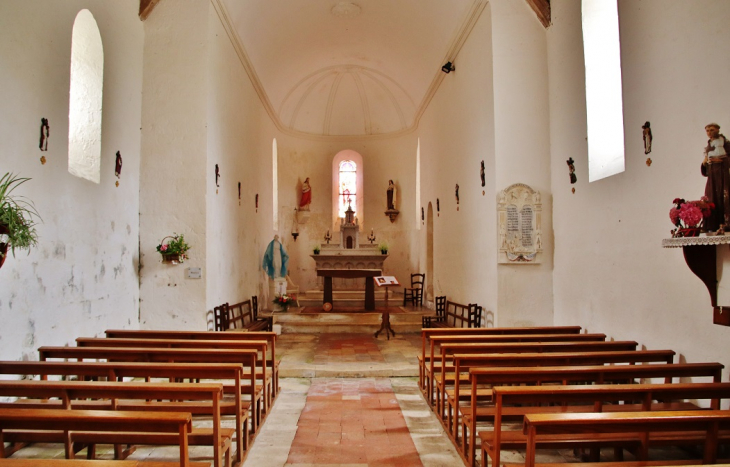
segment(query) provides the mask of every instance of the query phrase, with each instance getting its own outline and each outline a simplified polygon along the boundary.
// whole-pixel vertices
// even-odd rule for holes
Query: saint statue
[[[393,180],[389,180],[389,184],[387,190],[387,210],[396,210],[396,196],[397,190],[394,184]]]
[[[700,172],[707,178],[705,190],[705,195],[715,206],[709,217],[705,219],[705,227],[707,231],[716,231],[721,234],[730,223],[730,164],[728,157],[730,150],[730,142],[719,132],[720,126],[715,123],[710,123],[705,128],[708,138],[708,143],[704,150],[704,157]]]
[[[309,177],[307,177],[302,185],[301,194],[301,198],[299,206],[299,210],[304,210],[308,211],[310,209],[309,205],[311,204],[311,187],[309,181]]]
[[[273,240],[269,244],[265,252],[263,260],[263,267],[269,278],[274,279],[286,277],[287,273],[287,266],[289,257],[279,239],[279,235],[275,235]]]

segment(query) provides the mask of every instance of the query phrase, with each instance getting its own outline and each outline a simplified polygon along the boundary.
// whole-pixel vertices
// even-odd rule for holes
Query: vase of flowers
[[[274,305],[274,311],[279,311],[288,312],[288,306],[295,302],[296,298],[293,295],[284,294],[280,295],[276,295],[272,302]]]
[[[670,210],[669,215],[670,219],[676,228],[671,231],[672,237],[676,238],[683,237],[692,237],[699,236],[705,218],[709,217],[715,205],[709,202],[707,197],[703,197],[699,200],[695,201],[686,201],[677,197],[673,201],[674,205]]]
[[[172,264],[176,264],[183,263],[185,259],[188,259],[187,251],[191,248],[185,241],[183,234],[175,234],[165,237],[155,249],[161,254],[163,263]]]

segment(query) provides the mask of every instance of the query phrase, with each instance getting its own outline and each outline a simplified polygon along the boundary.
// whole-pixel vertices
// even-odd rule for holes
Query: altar
[[[382,271],[378,275],[382,274],[384,262],[389,255],[381,253],[377,245],[370,243],[361,243],[359,235],[360,226],[351,209],[347,209],[346,217],[341,219],[339,230],[339,238],[335,241],[321,245],[320,253],[310,255],[315,262],[315,268],[317,272],[319,290],[325,290],[324,276],[318,272],[324,270],[373,270]],[[360,277],[351,274],[330,274],[331,290],[365,290],[365,285]]]

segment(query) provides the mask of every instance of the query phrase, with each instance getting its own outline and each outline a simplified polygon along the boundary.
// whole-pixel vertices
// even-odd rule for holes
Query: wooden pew
[[[513,384],[525,384],[538,385],[548,383],[556,383],[560,384],[592,382],[598,384],[609,382],[624,382],[636,379],[663,378],[669,384],[672,378],[707,377],[715,383],[719,383],[724,365],[716,363],[634,365],[544,367],[470,368],[470,373],[472,398],[468,407],[460,407],[461,415],[462,443],[456,446],[466,455],[469,465],[473,465],[476,452],[475,434],[477,421],[490,418],[493,413],[492,409],[480,406],[476,389],[480,386],[495,386]]]
[[[17,458],[0,458],[0,467],[174,467],[179,466],[179,462],[153,461],[121,460],[93,460],[65,459]],[[209,462],[189,462],[190,467],[209,467]]]
[[[124,348],[80,347],[57,347],[45,346],[38,349],[40,361],[47,361],[51,359],[72,359],[78,361],[82,361],[90,359],[115,362],[128,361],[186,363],[236,363],[241,364],[246,368],[255,369],[255,363],[258,352],[254,349],[222,349],[160,348],[128,347]],[[253,431],[257,432],[261,417],[261,410],[262,388],[255,384],[255,371],[251,373],[252,386],[242,385],[242,393],[252,396],[251,405]]]
[[[444,335],[498,335],[521,334],[580,334],[581,326],[547,326],[545,327],[521,327],[489,328],[458,328],[454,329],[444,328],[425,328],[421,330],[422,346],[422,353],[419,359],[419,386],[424,392],[426,388],[423,375],[424,366],[429,360],[427,353],[428,343],[431,336]]]
[[[204,340],[266,340],[270,354],[269,359],[274,365],[272,369],[274,381],[272,396],[275,400],[279,390],[279,379],[278,369],[280,362],[276,357],[276,340],[277,336],[275,332],[250,332],[237,330],[233,330],[223,333],[216,333],[209,331],[154,330],[106,330],[105,335],[110,338],[157,339],[181,339]]]
[[[579,366],[615,364],[658,363],[672,363],[675,355],[673,350],[642,350],[637,351],[592,352],[570,353],[566,352],[544,353],[500,354],[453,354],[454,378],[454,388],[446,391],[446,427],[458,443],[459,411],[457,401],[471,400],[471,390],[469,376],[469,368],[493,367]],[[491,398],[491,388],[478,388],[477,400]],[[466,383],[466,390],[462,390],[462,383]]]
[[[675,411],[559,414],[530,414],[525,416],[523,431],[527,438],[527,444],[524,467],[535,467],[536,444],[539,437],[545,433],[557,434],[562,433],[570,436],[573,441],[578,440],[582,437],[595,438],[598,431],[606,438],[611,435],[618,440],[625,439],[629,441],[638,439],[641,444],[637,456],[640,461],[647,460],[649,446],[655,444],[653,440],[664,438],[664,444],[673,445],[695,444],[704,446],[702,463],[711,464],[717,461],[719,431],[730,429],[730,410],[700,410],[696,411]]]
[[[238,330],[257,331],[272,331],[273,321],[272,317],[258,317],[258,304],[257,297],[254,296],[250,299],[231,305],[227,302],[217,307],[214,307],[215,327],[216,331]]]
[[[169,433],[179,446],[179,467],[189,467],[188,436],[192,427],[192,417],[190,413],[174,412],[147,412],[50,409],[6,409],[0,409],[0,457],[5,457],[4,441],[12,433],[16,440],[20,439],[25,435],[32,436],[34,430],[50,430],[59,434],[68,458],[74,458],[73,442],[100,444],[139,444],[139,438],[151,433]]]
[[[687,400],[710,400],[710,409],[719,410],[722,400],[730,398],[730,383],[678,383],[676,384],[610,384],[559,386],[499,386],[494,388],[493,431],[477,433],[481,441],[482,465],[489,456],[493,465],[500,465],[500,450],[505,449],[524,449],[527,441],[521,431],[503,432],[502,421],[513,420],[521,421],[525,415],[535,413],[574,413],[611,411],[616,412],[670,410],[695,410],[700,409],[692,402],[666,402]],[[537,443],[544,441],[550,443],[549,439],[537,439]],[[506,438],[507,443],[502,443],[502,438]]]
[[[477,328],[481,325],[482,311],[482,307],[474,303],[471,303],[466,305],[446,300],[436,300],[436,316],[423,316],[422,323],[423,328]]]
[[[268,344],[266,340],[221,340],[161,339],[147,338],[143,339],[129,338],[93,338],[82,337],[75,339],[78,347],[117,347],[174,348],[228,349],[254,349],[258,351],[262,359],[258,362],[261,369],[257,376],[262,381],[263,413],[268,414],[274,401],[271,395],[274,386],[273,371],[274,363],[267,356],[267,348]]]
[[[0,396],[20,398],[14,402],[0,402],[0,409],[13,408],[35,409],[52,408],[95,410],[152,411],[193,413],[212,416],[213,430],[193,428],[188,435],[188,445],[204,445],[213,447],[214,466],[218,467],[222,465],[231,466],[231,443],[234,430],[222,428],[220,404],[223,397],[223,386],[219,383],[156,383],[57,381],[0,381]],[[169,444],[170,435],[157,436],[148,435],[143,444]],[[15,441],[14,436],[6,432],[4,441]],[[28,440],[28,434],[23,433],[21,441]]]
[[[486,344],[534,342],[605,342],[606,334],[536,334],[514,335],[472,336],[455,336],[451,335],[439,336],[431,336],[430,341],[430,363],[424,377],[430,382],[433,379],[437,394],[441,396],[436,400],[439,413],[443,412],[444,407],[443,403],[445,398],[443,391],[444,384],[453,383],[453,380],[448,380],[447,376],[453,372],[453,366],[447,365],[447,357],[453,354],[454,349],[459,350],[463,348],[460,344]],[[440,357],[436,358],[435,351],[438,346],[440,353]]]
[[[476,341],[467,343],[450,344],[451,352],[456,353],[497,353],[574,352],[609,351],[635,350],[638,345],[636,341],[584,341],[532,342],[488,342],[487,336],[475,337]],[[436,399],[434,397],[434,376],[435,370],[434,361],[432,356],[428,373],[426,377],[429,384],[427,398],[432,405]],[[431,345],[433,350],[435,336]],[[438,371],[444,371],[440,367]],[[431,355],[434,353],[432,349]]]
[[[178,381],[186,379],[191,380],[229,380],[233,382],[232,401],[224,399],[219,405],[221,415],[234,416],[236,425],[236,463],[241,464],[248,452],[250,434],[248,425],[251,408],[250,404],[242,400],[242,390],[243,368],[242,364],[206,363],[170,363],[114,362],[42,362],[0,361],[0,374],[9,375],[18,375],[25,378],[38,376],[44,382],[51,376],[74,377],[87,380],[104,378],[108,381],[122,381],[126,378],[142,378],[149,382],[153,380],[161,380]],[[253,387],[253,381],[247,387]]]

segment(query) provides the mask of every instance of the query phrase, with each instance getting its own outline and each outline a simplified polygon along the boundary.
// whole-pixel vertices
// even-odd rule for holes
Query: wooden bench
[[[446,389],[446,427],[456,442],[458,442],[459,413],[457,401],[471,400],[471,390],[469,376],[469,368],[492,367],[517,367],[578,366],[616,364],[657,363],[672,363],[675,355],[673,350],[646,350],[644,351],[587,352],[575,353],[562,352],[548,353],[500,354],[453,354],[454,377],[454,389]],[[488,400],[491,396],[491,388],[477,388],[477,400],[484,398]],[[462,390],[462,383],[466,384],[466,390]]]
[[[114,338],[155,339],[182,339],[205,340],[266,340],[268,344],[268,349],[270,353],[269,361],[273,362],[273,367],[272,369],[274,381],[272,394],[272,398],[276,398],[279,390],[278,369],[280,362],[276,357],[276,340],[277,336],[275,332],[263,332],[265,331],[252,332],[237,330],[233,330],[223,333],[211,333],[211,331],[191,331],[169,330],[105,330],[106,337]]]
[[[489,420],[493,415],[493,408],[481,406],[477,390],[481,386],[496,386],[512,384],[524,384],[537,385],[549,383],[567,384],[571,382],[577,384],[589,382],[599,384],[609,382],[622,383],[636,379],[662,378],[667,383],[671,383],[672,378],[709,377],[713,383],[720,383],[723,365],[719,363],[694,363],[690,364],[619,365],[610,365],[554,367],[514,367],[492,368],[473,368],[469,370],[471,382],[471,396],[470,405],[460,407],[462,436],[461,446],[457,445],[466,456],[472,466],[473,465],[476,451],[475,434],[477,430],[476,425],[478,421]]]
[[[479,339],[483,339],[488,336],[475,337],[475,342],[451,344],[452,353],[496,353],[575,352],[635,350],[638,345],[636,341],[588,341],[584,342],[576,341],[541,342],[491,342],[487,341],[479,342]],[[424,376],[428,383],[427,399],[433,405],[434,401],[438,400],[439,394],[434,394],[434,387],[439,389],[438,385],[434,386],[434,380],[432,376],[436,372],[433,358],[432,356],[428,371]],[[443,370],[439,367],[438,372]]]
[[[419,356],[419,387],[425,391],[426,387],[424,380],[424,366],[430,359],[427,353],[428,344],[431,336],[444,335],[498,335],[521,334],[580,334],[581,326],[547,326],[545,327],[516,327],[494,328],[430,328],[421,330],[422,350],[421,356]]]
[[[535,467],[536,446],[539,437],[546,433],[555,434],[565,433],[568,444],[574,444],[582,439],[611,438],[617,441],[640,441],[637,457],[640,461],[648,460],[648,447],[659,443],[672,446],[690,444],[704,446],[702,463],[711,464],[716,462],[719,443],[719,431],[730,429],[730,410],[698,410],[693,411],[620,412],[612,413],[529,414],[524,417],[523,431],[527,438],[525,461],[524,467]]]
[[[179,462],[153,461],[121,460],[91,460],[69,459],[51,459],[29,458],[0,458],[0,467],[174,467],[179,466]],[[189,467],[209,467],[209,462],[190,462]]]
[[[274,384],[273,373],[274,362],[268,357],[267,350],[268,342],[264,340],[196,340],[187,339],[117,338],[92,338],[80,337],[75,340],[78,347],[113,347],[117,348],[128,347],[161,348],[216,349],[255,349],[259,354],[257,365],[256,378],[262,381],[262,411],[264,415],[270,413],[270,408],[273,403],[272,393]]]
[[[16,441],[26,438],[34,439],[34,433],[48,433],[47,438],[53,438],[63,443],[67,458],[74,458],[73,444],[77,442],[87,444],[143,444],[145,436],[169,434],[168,439],[179,446],[179,467],[186,467],[190,466],[188,448],[188,436],[192,428],[192,417],[190,413],[172,412],[147,412],[88,410],[2,408],[0,412],[0,457],[6,457],[4,442],[12,437]]]
[[[20,458],[0,458],[0,467],[175,467],[179,466],[179,462],[155,461],[119,460],[96,460],[62,459]],[[190,467],[210,467],[209,462],[189,462]]]
[[[258,351],[254,349],[231,349],[163,348],[125,347],[121,348],[83,347],[53,347],[45,346],[38,349],[40,361],[46,361],[50,359],[72,359],[78,361],[82,361],[90,359],[114,362],[128,361],[183,363],[234,363],[241,364],[246,368],[255,368]],[[259,423],[261,419],[261,404],[263,387],[257,384],[250,386],[242,385],[241,390],[243,395],[249,395],[251,406],[251,419],[254,433],[258,430]],[[251,377],[255,384],[255,370]]]
[[[213,451],[214,466],[219,467],[223,465],[229,467],[231,463],[231,441],[235,430],[221,427],[221,401],[223,397],[223,386],[219,383],[156,383],[57,381],[29,381],[0,381],[0,396],[20,398],[13,402],[0,402],[0,409],[11,408],[37,409],[50,408],[93,410],[154,411],[194,413],[212,417],[213,430],[193,428],[188,435],[188,444],[211,446]],[[170,444],[170,435],[148,435],[143,444]],[[6,432],[5,441],[16,441],[15,435]],[[117,458],[125,458],[129,453],[122,455],[121,451],[117,450]],[[28,434],[23,432],[21,441],[28,441]],[[41,436],[38,440],[45,440],[46,436]]]
[[[242,463],[248,451],[250,434],[248,423],[251,404],[242,400],[243,365],[239,364],[217,363],[154,363],[144,362],[44,362],[0,361],[0,374],[11,375],[18,375],[25,378],[37,376],[41,380],[48,380],[49,376],[73,377],[86,380],[93,379],[99,380],[104,378],[108,381],[122,381],[126,378],[142,378],[148,382],[152,381],[213,380],[228,380],[233,382],[232,400],[224,399],[220,404],[220,411],[222,416],[234,416],[236,425],[236,464]],[[246,387],[253,387],[254,382],[248,374],[250,384]]]
[[[422,328],[477,328],[480,326],[482,317],[482,307],[476,304],[469,304],[465,305],[450,301],[445,300],[445,297],[436,297],[436,316],[426,316],[422,317]]]
[[[424,377],[429,381],[434,380],[436,391],[441,396],[436,402],[439,410],[443,412],[444,393],[442,392],[444,384],[453,383],[453,379],[447,380],[446,375],[453,375],[453,365],[447,364],[447,360],[454,353],[454,349],[463,349],[459,344],[505,343],[540,342],[603,342],[606,338],[606,334],[535,334],[513,335],[471,336],[456,336],[452,335],[440,336],[431,336],[430,341],[430,363]],[[435,351],[438,346],[440,351],[440,357],[436,358]]]
[[[527,441],[521,431],[503,431],[502,426],[504,421],[522,421],[525,415],[533,413],[571,413],[617,411],[695,410],[700,408],[693,403],[680,401],[689,400],[709,400],[711,409],[719,410],[722,400],[730,398],[730,383],[679,383],[675,384],[610,384],[559,386],[500,386],[494,388],[493,431],[477,433],[481,441],[482,463],[489,457],[493,465],[500,465],[500,449],[524,449]],[[538,445],[541,441],[550,442],[548,438],[537,440]]]
[[[231,305],[227,302],[217,307],[214,307],[215,331],[226,331],[231,329],[255,331],[272,331],[273,319],[270,317],[259,317],[257,296],[254,296],[250,299]]]

